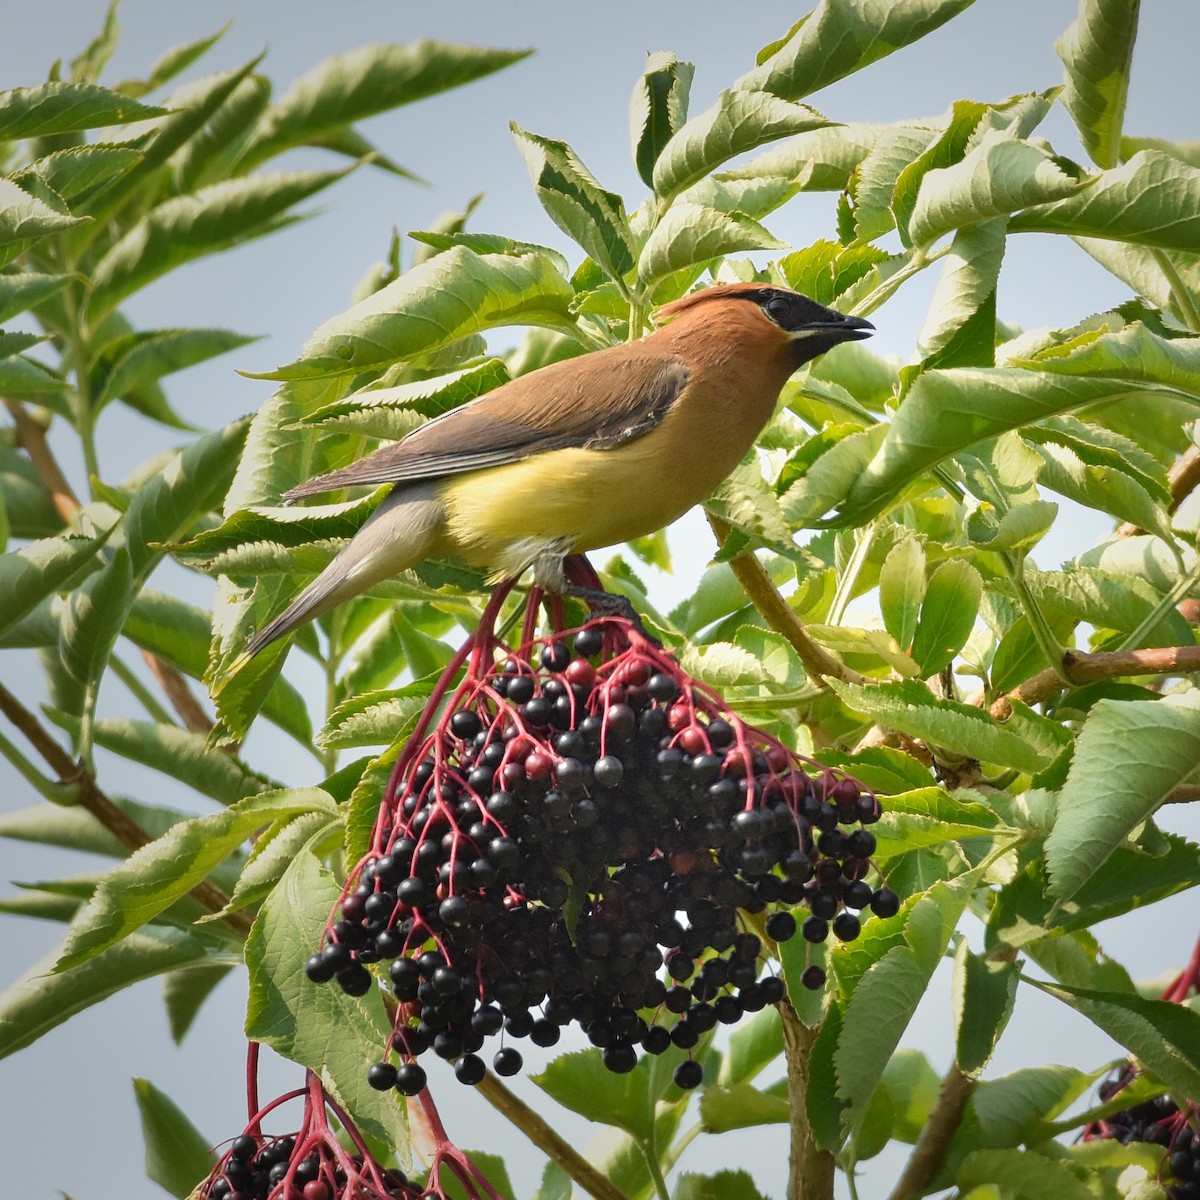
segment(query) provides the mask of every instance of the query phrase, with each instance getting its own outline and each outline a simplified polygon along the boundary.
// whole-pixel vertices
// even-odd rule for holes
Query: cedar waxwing
[[[796,292],[770,285],[746,283],[708,287],[666,305],[659,314],[669,322],[641,339],[552,364],[516,379],[424,425],[406,437],[344,468],[322,475],[285,493],[286,502],[344,487],[390,483],[395,487],[350,542],[289,606],[250,640],[246,658],[320,614],[431,556],[446,556],[489,568],[493,582],[518,576],[531,564],[542,587],[562,591],[564,557],[641,537],[667,525],[704,500],[739,464],[771,417],[784,383],[800,366],[839,343],[868,337],[874,328],[868,321],[831,310]]]

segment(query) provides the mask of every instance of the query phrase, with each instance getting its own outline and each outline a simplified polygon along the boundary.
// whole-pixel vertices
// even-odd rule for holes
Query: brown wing
[[[690,372],[680,360],[634,346],[619,346],[551,365],[510,382],[468,404],[436,418],[397,443],[381,449],[344,468],[322,475],[286,492],[286,501],[345,487],[414,481],[508,464],[546,451],[568,447],[609,449],[636,438],[658,425],[687,383]]]

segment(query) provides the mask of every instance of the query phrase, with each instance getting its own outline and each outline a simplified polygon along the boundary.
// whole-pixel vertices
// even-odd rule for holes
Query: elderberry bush
[[[615,1073],[633,1069],[640,1051],[690,1050],[706,1032],[783,999],[784,982],[764,967],[766,944],[800,935],[810,943],[858,938],[865,913],[893,915],[900,904],[895,892],[868,882],[879,802],[853,779],[795,755],[773,737],[742,722],[627,621],[606,617],[508,652],[478,642],[465,677],[428,735],[409,743],[381,805],[371,850],[352,872],[321,949],[306,965],[310,979],[364,995],[378,963],[398,1005],[389,1051],[367,1073],[372,1086],[414,1096],[426,1083],[419,1059],[426,1051],[453,1062],[460,1081],[477,1084],[485,1074],[484,1044],[501,1039],[490,1065],[499,1075],[514,1075],[524,1064],[514,1041],[554,1046],[565,1026],[576,1023]],[[675,1072],[681,1088],[700,1083],[699,1064],[688,1059]],[[825,974],[814,962],[802,975],[805,987],[822,988]]]

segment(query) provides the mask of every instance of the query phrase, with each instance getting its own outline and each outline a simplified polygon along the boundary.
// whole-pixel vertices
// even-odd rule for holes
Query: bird
[[[241,657],[243,662],[305,623],[430,557],[447,557],[488,569],[490,583],[516,578],[533,566],[535,583],[550,591],[565,591],[563,564],[566,557],[645,536],[671,523],[704,499],[738,466],[774,413],[783,385],[799,367],[838,344],[871,336],[875,326],[861,317],[842,314],[799,293],[770,283],[712,284],[659,308],[657,328],[641,338],[541,367],[430,421],[401,440],[283,493],[285,504],[335,489],[392,484],[392,489],[348,544],[287,608],[253,635]]]

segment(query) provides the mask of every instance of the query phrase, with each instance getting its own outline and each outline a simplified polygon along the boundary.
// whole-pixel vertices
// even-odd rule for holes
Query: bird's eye
[[[768,301],[765,307],[768,314],[773,318],[780,321],[789,311],[790,305],[788,301],[781,297],[774,297]]]

